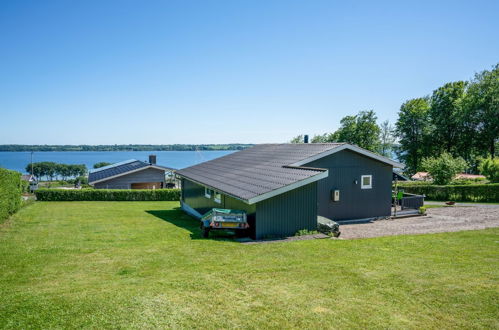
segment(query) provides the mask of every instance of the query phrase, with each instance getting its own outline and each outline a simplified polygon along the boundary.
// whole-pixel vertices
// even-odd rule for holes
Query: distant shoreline
[[[213,151],[236,150],[241,150],[253,146],[253,144],[199,144],[201,145],[187,144],[159,145],[107,145],[26,145],[8,144],[6,145],[0,145],[0,152],[47,152],[56,151],[61,152],[90,151],[94,152],[101,151],[107,152],[114,151],[194,151]]]

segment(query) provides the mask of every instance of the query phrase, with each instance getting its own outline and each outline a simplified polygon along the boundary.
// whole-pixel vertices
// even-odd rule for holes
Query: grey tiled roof
[[[96,169],[90,172],[88,180],[90,183],[110,177],[121,174],[141,168],[150,166],[150,164],[140,161],[132,159],[128,161],[122,162],[107,166],[101,169]]]
[[[262,144],[209,161],[177,171],[177,174],[227,194],[247,201],[258,196],[271,192],[275,190],[312,177],[324,172],[326,170],[295,167],[288,167],[289,165],[330,150],[342,145],[338,143],[330,143],[328,144]]]

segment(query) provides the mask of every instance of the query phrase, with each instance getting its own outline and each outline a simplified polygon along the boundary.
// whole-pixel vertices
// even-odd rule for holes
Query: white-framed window
[[[221,201],[222,197],[220,192],[215,191],[214,194],[214,201],[217,203],[221,203]]]
[[[211,199],[211,197],[213,194],[213,190],[210,189],[205,187],[205,197],[209,199]]]
[[[372,175],[362,175],[361,178],[361,189],[372,189]]]

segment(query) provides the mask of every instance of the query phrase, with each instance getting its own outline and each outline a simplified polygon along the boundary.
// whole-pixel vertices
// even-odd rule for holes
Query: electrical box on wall
[[[338,190],[332,190],[331,193],[331,197],[332,201],[336,202],[340,201],[340,191]]]

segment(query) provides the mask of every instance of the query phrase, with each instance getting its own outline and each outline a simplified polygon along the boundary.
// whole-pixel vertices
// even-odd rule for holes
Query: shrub
[[[180,189],[167,189],[145,190],[112,189],[42,189],[38,189],[35,193],[37,200],[44,201],[176,201],[180,199]]]
[[[21,183],[21,174],[17,172],[4,169],[0,167],[0,222],[2,222],[19,209],[21,205],[22,200],[21,199],[22,188]]]
[[[302,236],[318,234],[318,231],[314,230],[302,229],[295,233],[295,236]]]
[[[482,160],[480,165],[479,168],[481,174],[486,176],[489,181],[494,183],[498,183],[499,181],[499,158],[488,158]]]
[[[29,182],[24,180],[21,180],[20,182],[21,188],[21,192],[24,193],[29,193],[30,191],[29,186]]]
[[[461,172],[466,168],[467,164],[465,160],[460,157],[454,158],[448,153],[443,152],[439,157],[434,157],[424,158],[422,162],[423,167],[430,175],[433,179],[435,184],[440,185],[444,185],[450,183],[457,173]]]
[[[499,202],[499,184],[481,184],[459,185],[434,185],[430,184],[422,185],[413,185],[399,184],[399,188],[403,188],[405,192],[420,195],[425,195],[427,199],[439,201],[459,201],[482,202]]]
[[[475,178],[473,179],[456,179],[452,180],[449,184],[454,185],[460,185],[479,184],[486,184],[487,182],[488,181],[484,178]]]

